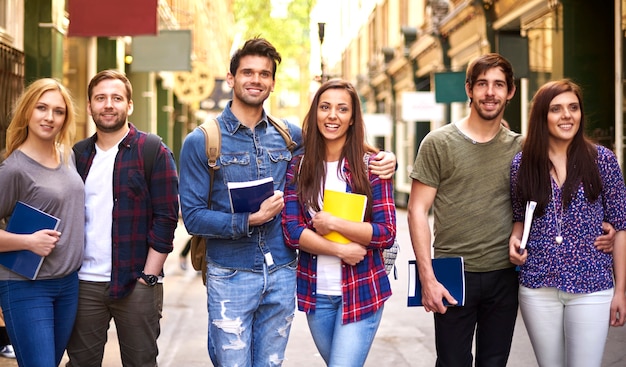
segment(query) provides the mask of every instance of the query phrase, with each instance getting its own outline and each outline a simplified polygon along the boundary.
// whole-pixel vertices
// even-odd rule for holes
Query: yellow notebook
[[[329,190],[324,190],[323,210],[337,217],[348,220],[358,222],[363,222],[367,203],[367,197],[366,195]],[[324,236],[324,237],[331,241],[339,243],[346,244],[351,241],[339,233],[334,231]]]

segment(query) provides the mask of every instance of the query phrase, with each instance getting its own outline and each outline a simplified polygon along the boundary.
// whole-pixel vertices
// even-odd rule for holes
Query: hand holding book
[[[465,282],[464,261],[462,257],[452,257],[448,258],[440,258],[432,259],[432,263],[433,271],[438,282],[442,284],[457,302],[456,306],[463,306],[465,303]],[[414,260],[409,260],[409,271],[408,294],[408,299],[407,306],[423,306],[422,299],[422,286],[418,276],[417,262]],[[444,298],[442,301],[444,306],[453,306]]]
[[[36,278],[45,256],[49,255],[55,246],[61,234],[56,230],[61,220],[23,202],[17,202],[6,228],[7,232],[24,235],[25,234],[33,236],[33,245],[30,250],[23,250],[0,252],[0,264],[14,272],[32,280]]]
[[[355,222],[363,222],[367,203],[367,196],[359,194],[335,191],[331,190],[324,190],[323,211],[328,213],[335,217]],[[352,242],[336,231],[327,232],[322,230],[322,235],[329,240],[335,242],[345,244]]]
[[[56,246],[57,243],[60,238],[61,233],[55,230],[47,229],[42,229],[31,234],[32,238],[32,245],[29,250],[34,253],[40,256],[44,257],[50,255],[50,254]]]
[[[523,235],[520,243],[519,254],[523,254],[525,248],[529,237],[534,211],[536,207],[537,203],[534,201],[529,201],[526,205],[525,216],[525,220],[524,224]]]
[[[280,214],[284,206],[284,192],[277,190],[273,191],[273,195],[264,200],[260,205],[259,209],[255,212],[250,212],[248,220],[250,226],[256,226],[264,224],[270,221]]]
[[[231,205],[231,209],[233,213],[244,213],[246,212],[253,213],[258,211],[263,201],[272,196],[274,192],[273,177],[267,177],[265,178],[251,181],[239,182],[227,182],[229,196]]]

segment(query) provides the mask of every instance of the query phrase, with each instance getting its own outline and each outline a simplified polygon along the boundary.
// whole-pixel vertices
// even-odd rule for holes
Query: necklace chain
[[[557,198],[555,194],[554,193],[554,189],[552,189],[552,194],[554,205],[554,212],[555,222],[557,234],[555,237],[555,241],[558,245],[562,244],[563,240],[562,232],[563,214],[563,205],[562,200],[559,204],[559,212],[557,212]]]

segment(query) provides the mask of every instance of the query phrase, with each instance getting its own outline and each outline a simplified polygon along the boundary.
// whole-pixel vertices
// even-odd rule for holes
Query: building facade
[[[93,3],[80,0],[0,0],[0,145],[4,148],[6,131],[12,106],[24,87],[34,80],[43,77],[53,77],[59,79],[71,90],[77,106],[77,139],[91,135],[95,129],[87,113],[87,83],[100,70],[111,68],[126,72],[133,85],[134,113],[129,119],[140,129],[158,133],[177,155],[185,135],[192,128],[212,110],[201,110],[200,105],[214,90],[215,80],[226,76],[234,34],[223,30],[235,28],[231,1],[179,0],[135,0],[131,3],[118,0],[104,1],[110,14],[94,11]],[[132,62],[138,58],[133,53],[138,37],[149,37],[177,31],[187,32],[189,69],[149,68],[138,69]],[[155,22],[152,34],[111,34],[97,27],[105,23],[100,19],[118,19],[124,16],[134,17],[130,23],[141,23],[135,15],[148,12],[148,23]],[[158,45],[154,62],[174,55],[162,44],[163,48],[160,54]],[[87,30],[78,36],[71,34],[72,22],[83,25]]]
[[[517,93],[506,110],[505,118],[513,130],[524,133],[530,100],[537,88],[547,81],[562,78],[571,78],[583,87],[585,108],[588,116],[588,134],[602,144],[615,149],[621,163],[623,159],[623,84],[624,0],[595,2],[570,0],[379,0],[373,7],[368,17],[361,20],[360,31],[347,35],[341,59],[334,72],[357,85],[366,113],[387,115],[391,121],[391,131],[377,145],[394,151],[398,157],[399,168],[396,177],[396,198],[399,205],[406,204],[411,183],[408,175],[421,140],[432,129],[465,116],[468,112],[468,103],[463,88],[465,68],[472,59],[487,52],[500,52],[512,62],[516,75]]]

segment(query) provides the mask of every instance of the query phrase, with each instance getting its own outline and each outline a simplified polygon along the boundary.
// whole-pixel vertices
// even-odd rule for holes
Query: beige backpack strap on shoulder
[[[205,136],[205,141],[206,153],[208,161],[208,165],[211,171],[219,169],[219,166],[215,165],[220,154],[221,148],[221,135],[217,119],[213,118],[214,119],[207,120],[201,125],[199,126],[202,130]]]
[[[287,124],[281,119],[275,117],[269,114],[267,114],[268,119],[272,125],[276,128],[286,142],[288,150],[293,151],[296,147],[297,144],[294,142],[289,132]]]
[[[217,159],[219,158],[221,147],[221,134],[217,119],[213,119],[207,120],[199,127],[205,135],[205,146],[210,178],[209,185],[207,206],[211,208],[212,190],[214,181],[215,171],[220,168],[217,164]],[[206,258],[206,239],[200,236],[192,236],[190,244],[191,254],[191,263],[195,270],[202,271],[203,284],[206,284],[206,269],[207,265]]]

